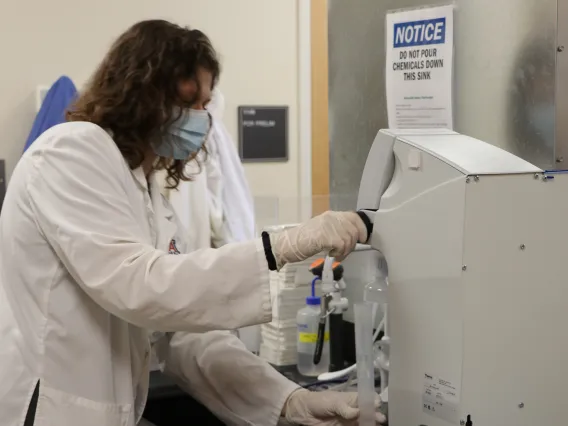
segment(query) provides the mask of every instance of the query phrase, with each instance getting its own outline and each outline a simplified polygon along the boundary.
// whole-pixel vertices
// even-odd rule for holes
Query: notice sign
[[[239,140],[239,151],[242,162],[283,162],[288,160],[288,107],[284,106],[241,106],[238,108]]]
[[[407,10],[388,13],[386,19],[387,34],[386,39],[386,84],[388,119],[389,128],[407,129],[412,128],[442,128],[453,129],[452,96],[453,56],[453,5]]]

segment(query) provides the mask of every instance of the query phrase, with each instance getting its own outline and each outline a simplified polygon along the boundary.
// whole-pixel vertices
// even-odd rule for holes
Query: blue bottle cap
[[[321,304],[321,298],[316,296],[310,296],[306,298],[306,302],[308,305],[317,306]]]

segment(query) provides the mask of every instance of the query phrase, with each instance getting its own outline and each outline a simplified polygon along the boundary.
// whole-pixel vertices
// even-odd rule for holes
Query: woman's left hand
[[[332,391],[312,392],[304,389],[300,389],[292,393],[285,404],[282,415],[290,424],[310,426],[314,425],[333,426],[354,426],[358,424],[359,410],[357,402],[357,393],[353,392],[336,392]],[[378,424],[386,423],[386,417],[381,413],[376,412],[376,419]],[[376,408],[380,408],[381,402],[379,395],[376,395]]]

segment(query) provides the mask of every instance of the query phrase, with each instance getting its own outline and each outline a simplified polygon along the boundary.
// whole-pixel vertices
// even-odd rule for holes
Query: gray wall
[[[512,152],[543,168],[562,167],[562,163],[555,163],[554,148],[554,116],[537,126],[531,114],[534,106],[549,106],[554,111],[555,91],[565,86],[555,84],[556,72],[557,0],[457,0],[455,19],[455,51],[454,106],[455,130],[494,144]],[[387,126],[385,98],[385,15],[389,10],[433,4],[427,0],[329,0],[329,103],[330,135],[330,192],[332,196],[332,209],[355,209],[358,187],[368,151],[377,131]],[[568,136],[568,117],[565,131]]]

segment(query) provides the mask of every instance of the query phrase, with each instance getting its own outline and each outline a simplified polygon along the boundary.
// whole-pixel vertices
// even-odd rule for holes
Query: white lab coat
[[[164,190],[182,224],[189,231],[191,250],[209,247],[219,247],[230,242],[249,241],[255,237],[255,226],[253,198],[235,145],[222,120],[225,106],[224,97],[218,88],[215,88],[211,101],[207,107],[213,117],[213,125],[206,146],[208,155],[199,155],[198,159],[200,167],[194,162],[189,162],[185,171],[193,176],[193,180],[189,182],[181,182],[175,191]],[[239,330],[239,336],[249,350],[256,352],[259,350],[260,326],[251,326]]]
[[[252,194],[233,140],[223,123],[224,101],[223,95],[217,87],[207,108],[213,116],[213,125],[206,146],[208,154],[199,156],[200,168],[193,161],[187,165],[187,172],[194,175],[192,182],[181,182],[176,191],[168,191],[168,197],[183,224],[188,230],[197,247],[204,247],[210,244],[215,247],[234,241],[238,242],[252,240],[255,235],[254,205]]]
[[[247,351],[232,334],[220,331],[271,320],[271,310],[268,271],[261,242],[253,241],[185,254],[186,244],[184,233],[166,200],[160,195],[157,180],[152,178],[149,191],[142,169],[130,170],[108,133],[91,123],[66,123],[46,131],[22,157],[12,176],[0,219],[0,415],[2,426],[21,426],[34,388],[39,380],[40,384],[35,426],[134,426],[141,417],[147,395],[150,345],[148,329],[168,332],[156,343],[166,371],[176,376],[179,383],[229,425],[276,425],[284,400],[297,387]]]
[[[224,96],[220,90],[216,88],[208,108],[214,116],[211,141],[214,150],[217,154],[214,163],[221,171],[220,175],[221,187],[218,192],[225,214],[225,226],[233,241],[247,241],[255,237],[255,218],[253,197],[239,156],[233,139],[226,128],[223,121],[225,106]]]
[[[228,213],[222,199],[223,183],[222,172],[220,168],[217,144],[211,136],[207,144],[208,155],[199,154],[197,159],[199,163],[193,161],[187,164],[185,172],[192,176],[192,181],[186,182],[181,182],[177,189],[164,191],[180,221],[191,237],[189,242],[192,251],[199,248],[213,247],[218,248],[234,240],[230,232],[226,218]],[[165,187],[165,176],[162,181]],[[252,236],[246,240],[250,240],[255,236]]]

